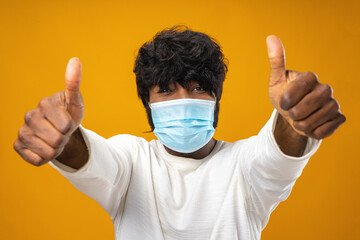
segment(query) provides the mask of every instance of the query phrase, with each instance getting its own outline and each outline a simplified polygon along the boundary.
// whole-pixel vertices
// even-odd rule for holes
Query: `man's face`
[[[215,98],[214,94],[211,94],[203,89],[196,81],[189,81],[185,87],[182,87],[179,83],[175,82],[170,83],[170,84],[167,89],[162,89],[158,86],[156,86],[152,87],[149,91],[149,104],[164,101],[188,98],[207,100],[213,100],[214,102]]]

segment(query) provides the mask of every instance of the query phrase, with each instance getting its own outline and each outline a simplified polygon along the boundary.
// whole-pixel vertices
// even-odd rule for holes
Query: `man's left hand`
[[[267,38],[268,53],[271,69],[269,84],[269,94],[271,103],[296,132],[305,136],[317,139],[322,139],[333,134],[340,125],[345,122],[346,118],[340,111],[340,107],[336,99],[334,99],[332,94],[333,90],[329,85],[319,83],[317,76],[311,72],[305,72],[303,73],[294,71],[286,70],[285,65],[285,52],[282,44],[279,38],[272,35]]]

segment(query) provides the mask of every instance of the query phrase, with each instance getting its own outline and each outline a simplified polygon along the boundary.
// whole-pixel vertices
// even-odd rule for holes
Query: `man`
[[[146,43],[140,48],[134,68],[139,95],[146,109],[150,126],[159,140],[148,142],[144,139],[128,135],[118,135],[107,140],[80,126],[84,113],[84,107],[80,92],[81,64],[75,57],[69,61],[65,76],[66,90],[40,101],[39,106],[26,114],[24,126],[20,130],[13,147],[25,160],[39,167],[48,161],[80,190],[97,201],[110,215],[114,223],[116,239],[260,239],[261,230],[267,225],[270,214],[280,201],[287,199],[293,185],[310,157],[317,149],[321,139],[330,135],[346,120],[333,96],[331,86],[318,83],[315,73],[303,73],[286,70],[284,51],[280,39],[275,36],[268,36],[267,43],[271,70],[269,84],[270,100],[275,109],[270,119],[258,135],[248,139],[230,143],[214,139],[213,135],[217,125],[222,86],[227,69],[221,47],[205,34],[177,27],[156,34],[151,42]]]

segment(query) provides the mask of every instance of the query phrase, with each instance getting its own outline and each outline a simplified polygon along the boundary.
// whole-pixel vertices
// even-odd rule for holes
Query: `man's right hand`
[[[57,157],[64,152],[65,146],[72,152],[80,152],[75,150],[74,146],[68,146],[67,142],[80,142],[85,147],[83,138],[75,137],[73,133],[77,130],[84,117],[84,106],[81,94],[79,89],[81,78],[81,61],[77,58],[72,58],[68,63],[65,75],[65,82],[66,90],[63,92],[59,92],[50,97],[42,99],[39,103],[37,108],[26,113],[25,118],[25,122],[18,132],[18,137],[14,143],[14,148],[24,160],[36,166],[40,166]],[[80,167],[87,158],[77,165]]]

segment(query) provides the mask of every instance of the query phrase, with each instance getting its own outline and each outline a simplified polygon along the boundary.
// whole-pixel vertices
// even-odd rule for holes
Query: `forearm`
[[[308,139],[308,137],[301,135],[295,131],[293,129],[290,125],[281,115],[282,114],[278,114],[278,116],[274,132],[274,136],[277,143],[279,147],[283,153],[289,156],[299,157],[303,155],[305,150]]]
[[[72,134],[72,135],[69,141],[65,146],[63,151],[57,158],[58,161],[65,165],[75,169],[79,169],[83,166],[85,165],[89,158],[89,153],[86,144],[82,135],[79,128]]]

